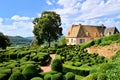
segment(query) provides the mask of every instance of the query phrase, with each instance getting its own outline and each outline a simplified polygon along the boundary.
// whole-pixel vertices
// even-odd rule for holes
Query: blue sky
[[[120,0],[1,0],[0,3],[0,32],[2,32],[6,35],[15,36],[17,35],[25,37],[29,36],[33,36],[32,29],[33,31],[33,26],[32,22],[34,18],[39,17],[42,12],[47,10],[51,11],[55,11],[57,13],[61,15],[63,31],[64,36],[65,35],[72,24],[76,24],[93,25],[99,25],[103,24],[107,27],[114,27],[116,26],[120,32]]]

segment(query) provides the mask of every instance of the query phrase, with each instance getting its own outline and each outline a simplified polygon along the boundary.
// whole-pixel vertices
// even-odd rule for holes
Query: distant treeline
[[[20,36],[9,36],[10,42],[12,47],[13,46],[29,46],[32,41],[34,37],[29,37],[25,38]]]

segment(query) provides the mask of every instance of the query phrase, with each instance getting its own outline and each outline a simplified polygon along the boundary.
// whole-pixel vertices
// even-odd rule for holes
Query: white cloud
[[[1,17],[0,20],[0,25],[2,23],[3,19]]]
[[[46,2],[48,5],[52,5],[52,1],[51,3],[50,0],[46,0]]]
[[[99,25],[103,24],[108,27],[115,26],[119,29],[120,32],[120,14],[119,16],[120,12],[120,0],[58,0],[57,4],[61,6],[61,8],[57,8],[53,11],[55,11],[59,14],[61,15],[63,25],[62,25],[64,29],[63,28],[63,33],[66,33],[72,24],[78,24],[80,23],[90,25]],[[119,19],[117,22],[116,19]]]
[[[32,21],[14,21],[10,24],[3,24],[4,20],[2,21],[1,17],[0,20],[0,32],[4,33],[6,35],[15,36],[19,34],[21,34],[19,35],[24,37],[29,36],[33,36],[32,29],[33,31],[33,26]]]
[[[120,2],[116,0],[117,1],[113,0],[108,0],[108,2],[106,3],[102,2],[105,0],[86,0],[85,4],[84,2],[81,9],[82,15],[79,16],[78,19],[82,19],[80,18],[84,19],[88,19],[100,17],[114,17],[112,16],[116,15],[120,14],[119,10],[120,12]],[[86,7],[87,8],[84,7],[85,5]]]
[[[22,17],[18,15],[13,15],[15,16],[11,17],[11,19],[17,21],[26,20],[30,20],[30,18],[25,16]]]

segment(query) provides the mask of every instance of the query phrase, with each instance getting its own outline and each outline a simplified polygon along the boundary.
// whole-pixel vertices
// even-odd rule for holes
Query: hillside
[[[92,46],[88,48],[87,49],[88,53],[97,53],[101,56],[103,56],[107,58],[110,58],[115,55],[118,50],[120,50],[120,43],[112,43],[112,44],[101,47],[96,46],[98,47],[94,46]]]
[[[86,43],[81,44],[82,47],[87,48],[85,49],[89,52],[87,53],[97,53],[101,56],[103,56],[107,58],[110,58],[116,54],[116,52],[120,50],[120,34],[117,34],[108,36],[104,37],[101,37],[103,38],[93,40]]]
[[[33,38],[26,38],[19,36],[9,36],[10,42],[11,42],[11,46],[19,46],[17,45],[22,46],[27,46],[31,43],[32,39]]]

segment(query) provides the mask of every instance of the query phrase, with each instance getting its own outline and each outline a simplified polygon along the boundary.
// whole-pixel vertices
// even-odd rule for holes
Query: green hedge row
[[[91,70],[85,69],[87,70],[83,69],[79,68],[80,67],[75,67],[63,64],[63,72],[65,73],[69,72],[73,72],[73,73],[78,75],[85,76],[89,75],[90,71]]]

